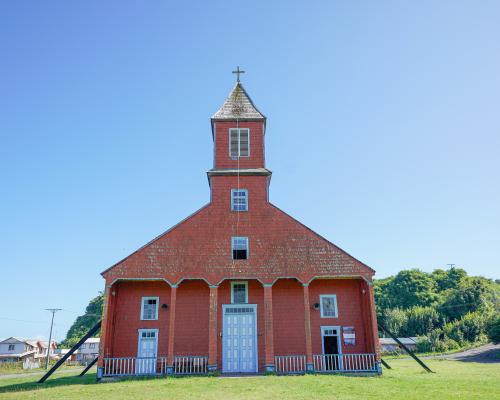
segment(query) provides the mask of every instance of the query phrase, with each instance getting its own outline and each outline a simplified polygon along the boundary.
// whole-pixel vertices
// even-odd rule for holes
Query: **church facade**
[[[266,117],[256,108],[239,80],[222,106],[211,118],[211,128],[214,145],[214,166],[207,173],[211,196],[208,204],[102,273],[105,280],[105,298],[102,323],[98,377],[161,374],[204,374],[214,371],[231,374],[247,374],[273,371],[279,374],[315,372],[380,372],[377,327],[372,280],[374,271],[269,202],[270,171],[265,164]]]

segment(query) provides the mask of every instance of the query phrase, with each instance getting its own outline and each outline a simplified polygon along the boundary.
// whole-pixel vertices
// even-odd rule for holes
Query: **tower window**
[[[230,157],[234,158],[241,157],[249,157],[249,128],[232,128],[229,130],[230,138],[229,149]]]
[[[248,190],[246,189],[232,189],[231,192],[231,210],[234,211],[248,211]]]
[[[248,259],[248,237],[232,237],[232,258],[236,260],[241,259]]]

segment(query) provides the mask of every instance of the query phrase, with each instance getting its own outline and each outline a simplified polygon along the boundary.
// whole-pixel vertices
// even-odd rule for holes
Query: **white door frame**
[[[145,328],[141,329],[138,329],[137,356],[136,363],[136,372],[139,367],[139,372],[141,368],[146,368],[148,367],[148,363],[140,363],[137,359],[140,358],[140,354],[141,348],[140,346],[143,332],[155,332],[155,347],[154,352],[155,354],[154,359],[157,360],[158,358],[158,351],[159,333],[159,329],[151,328]],[[156,373],[156,362],[155,360],[153,367],[154,365],[154,371],[152,372]]]
[[[258,322],[257,313],[257,304],[252,304],[238,303],[236,304],[223,304],[222,307],[223,314],[222,317],[222,335],[223,333],[222,341],[223,345],[222,346],[222,361],[223,373],[228,372],[224,370],[225,345],[226,346],[224,338],[225,326],[224,328],[225,313],[226,308],[236,308],[249,307],[253,308],[254,312],[255,324],[254,334],[255,364],[255,372],[258,372],[259,365],[258,352],[258,343],[257,326]]]
[[[341,326],[321,326],[321,336],[322,352],[323,356],[325,354],[324,343],[324,337],[326,336],[330,336],[331,337],[336,335],[325,335],[324,331],[327,330],[333,329],[337,331],[337,335],[338,353],[340,356],[342,353],[341,332]]]

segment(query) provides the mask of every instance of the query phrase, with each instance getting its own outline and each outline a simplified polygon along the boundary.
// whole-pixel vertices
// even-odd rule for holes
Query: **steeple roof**
[[[229,95],[220,109],[212,116],[212,120],[229,120],[238,119],[242,120],[257,119],[264,119],[266,118],[255,106],[240,82],[237,82]]]

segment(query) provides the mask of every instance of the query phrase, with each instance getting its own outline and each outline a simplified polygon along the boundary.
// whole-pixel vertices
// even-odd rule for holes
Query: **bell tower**
[[[238,69],[232,72],[238,74],[237,81],[226,100],[217,112],[211,118],[212,133],[214,145],[214,164],[212,169],[207,172],[211,190],[212,201],[216,202],[225,198],[230,199],[230,190],[241,189],[248,190],[248,199],[257,198],[267,201],[268,189],[271,173],[265,166],[265,148],[264,144],[266,123],[266,118],[256,107],[239,80],[239,74],[244,73]],[[252,191],[246,186],[253,186]]]

